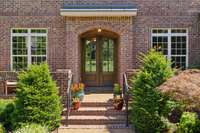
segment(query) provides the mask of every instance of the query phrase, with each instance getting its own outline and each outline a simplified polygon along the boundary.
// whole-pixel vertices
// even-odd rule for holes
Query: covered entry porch
[[[86,84],[86,86],[92,87],[109,86],[113,86],[114,83],[120,83],[122,86],[123,73],[132,68],[134,63],[135,57],[133,54],[133,34],[132,29],[134,18],[137,14],[137,9],[135,5],[120,5],[65,5],[60,11],[62,16],[64,16],[66,20],[66,58],[67,56],[66,67],[71,69],[74,74],[74,82],[82,82]]]

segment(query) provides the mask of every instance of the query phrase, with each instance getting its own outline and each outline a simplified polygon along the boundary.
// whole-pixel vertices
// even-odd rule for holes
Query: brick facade
[[[200,9],[200,0],[1,0],[0,3],[0,71],[10,70],[10,52],[11,44],[10,40],[11,36],[11,28],[48,28],[48,62],[52,71],[56,71],[58,69],[72,69],[75,81],[79,81],[81,72],[80,67],[80,62],[81,58],[80,51],[79,35],[90,30],[101,27],[101,28],[118,34],[120,40],[118,57],[119,61],[118,69],[119,73],[118,77],[119,81],[122,81],[122,73],[128,69],[137,68],[139,65],[138,57],[140,52],[146,52],[151,46],[151,28],[187,28],[189,32],[189,65],[195,65],[200,64],[200,21],[199,17]],[[113,4],[113,3],[117,4],[124,3],[122,4],[128,3],[135,4],[138,9],[138,15],[135,17],[89,17],[85,18],[71,17],[64,17],[60,15],[60,10],[64,4]]]
[[[115,33],[119,36],[118,53],[118,71],[119,75],[118,76],[119,81],[122,81],[122,74],[127,70],[125,69],[129,69],[133,68],[133,61],[136,59],[133,59],[133,51],[132,53],[133,45],[133,37],[132,25],[133,20],[129,17],[93,17],[91,18],[85,17],[81,18],[65,18],[67,19],[66,24],[66,37],[67,41],[66,43],[68,44],[66,49],[68,49],[67,54],[66,52],[67,58],[67,66],[68,68],[72,68],[72,71],[76,73],[75,79],[73,80],[78,81],[81,76],[81,68],[80,70],[81,62],[81,58],[80,43],[79,36],[84,33],[91,30],[101,27],[104,30],[111,31]]]

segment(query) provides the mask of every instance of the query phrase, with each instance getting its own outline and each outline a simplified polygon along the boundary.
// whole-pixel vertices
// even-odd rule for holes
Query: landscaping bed
[[[177,72],[171,68],[171,63],[162,53],[152,50],[146,55],[142,55],[140,59],[142,65],[140,71],[134,77],[132,81],[132,89],[131,91],[133,99],[133,102],[131,106],[131,121],[139,132],[144,133],[200,133],[200,120],[198,114],[199,114],[200,94],[200,70],[188,70],[181,72]]]

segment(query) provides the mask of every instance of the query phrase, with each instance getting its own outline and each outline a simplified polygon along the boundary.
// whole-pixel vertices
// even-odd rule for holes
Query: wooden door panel
[[[104,86],[113,86],[115,79],[115,57],[116,59],[115,54],[115,47],[114,40],[110,38],[104,37],[103,37],[101,41],[101,70],[100,74],[101,84]]]
[[[96,38],[87,38],[83,40],[83,44],[84,46],[83,51],[84,49],[83,56],[83,80],[86,85],[93,86],[97,86],[98,82],[97,69],[97,42]]]
[[[82,78],[84,82],[87,86],[113,86],[113,85],[116,81],[116,44],[115,40],[109,37],[97,36],[98,37],[86,38],[83,41],[83,51],[84,51],[82,55],[83,57],[83,65],[82,72],[83,70]]]
[[[96,81],[98,81],[97,76],[96,74],[85,74],[84,83],[88,86],[98,86],[98,82]]]
[[[105,86],[113,86],[113,85],[115,82],[115,76],[113,76],[114,74],[113,73],[109,73],[109,74],[104,73],[102,77],[102,85]]]

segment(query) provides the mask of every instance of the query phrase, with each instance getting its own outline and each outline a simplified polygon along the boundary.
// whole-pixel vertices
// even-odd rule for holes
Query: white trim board
[[[67,9],[60,9],[60,12],[61,16],[78,17],[93,17],[98,16],[96,17],[100,16],[98,17],[105,16],[116,16],[116,17],[120,16],[118,17],[123,16],[137,16],[137,9],[121,10],[120,9],[114,10],[106,10],[108,9],[102,10],[103,9],[99,10],[94,9],[92,10],[79,10],[75,9],[77,10]]]

